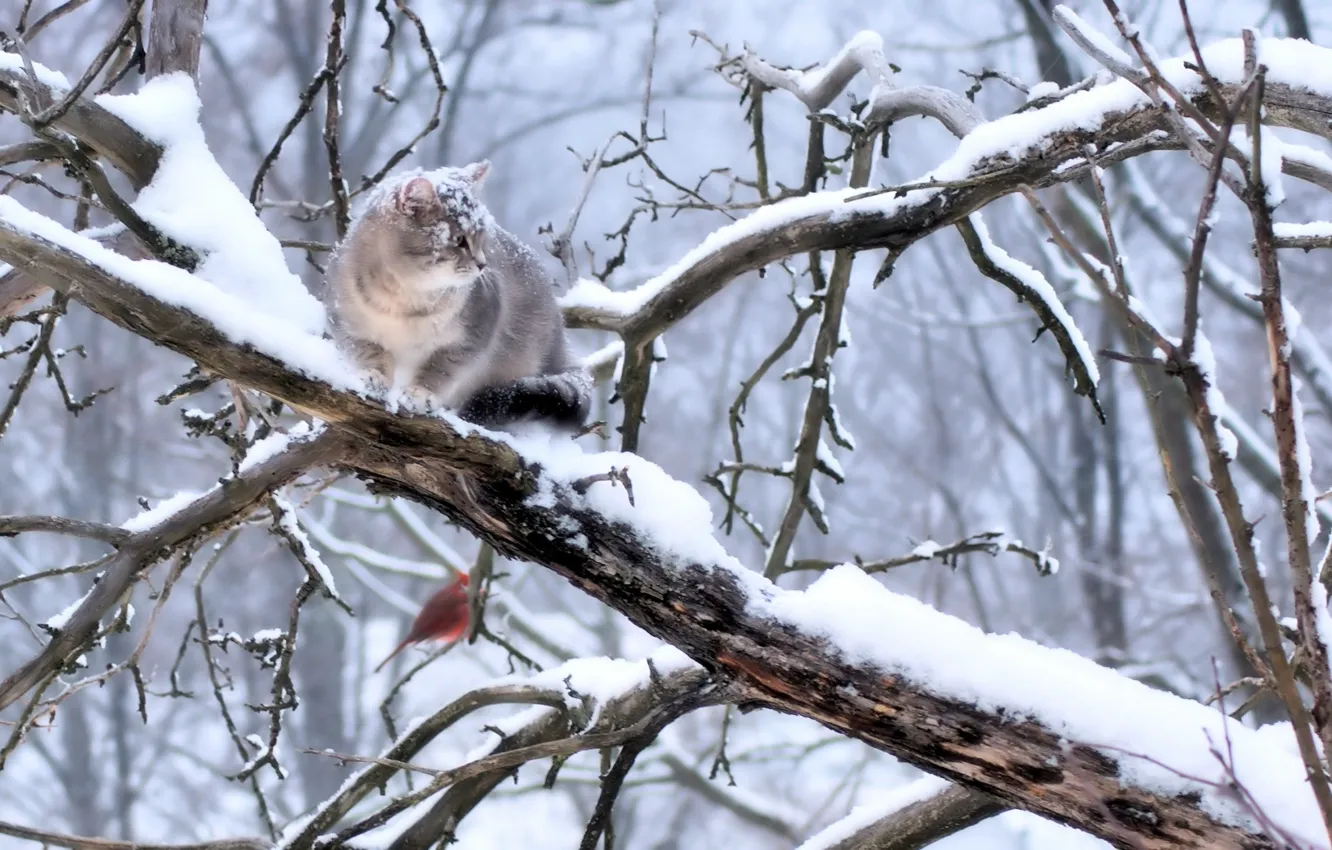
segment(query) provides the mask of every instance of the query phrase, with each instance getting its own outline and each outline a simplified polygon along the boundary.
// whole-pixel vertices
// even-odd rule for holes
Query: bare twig
[[[342,173],[342,157],[339,144],[339,127],[341,115],[341,103],[339,73],[347,60],[344,53],[343,32],[346,21],[346,0],[331,0],[332,19],[327,40],[327,55],[324,68],[331,69],[325,88],[326,93],[325,122],[323,138],[327,153],[337,238],[341,239],[346,234],[350,221],[350,216],[347,185]]]
[[[236,522],[274,488],[296,478],[312,466],[335,460],[342,448],[342,438],[335,432],[323,430],[305,439],[293,440],[289,449],[204,494],[172,514],[159,519],[125,540],[105,568],[106,574],[73,613],[58,636],[36,656],[0,683],[0,707],[8,706],[30,690],[51,671],[60,668],[92,639],[101,618],[124,596],[137,576],[169,551],[199,537],[225,528]]]
[[[892,558],[866,561],[857,556],[852,561],[867,573],[881,572],[913,564],[936,560],[955,569],[962,555],[980,553],[996,556],[1002,551],[1020,555],[1033,563],[1039,575],[1048,576],[1057,571],[1060,562],[1050,556],[1048,552],[1035,550],[1001,532],[983,532],[946,545],[928,541],[917,546],[908,554]],[[830,569],[844,562],[813,559],[799,559],[792,562],[786,571],[819,570]]]
[[[269,842],[256,838],[234,838],[182,844],[161,844],[67,835],[0,821],[0,834],[40,843],[45,847],[67,848],[67,850],[265,850],[270,846]]]
[[[35,531],[56,533],[96,540],[115,546],[121,545],[131,537],[131,533],[123,528],[68,518],[48,516],[0,516],[0,537]]]

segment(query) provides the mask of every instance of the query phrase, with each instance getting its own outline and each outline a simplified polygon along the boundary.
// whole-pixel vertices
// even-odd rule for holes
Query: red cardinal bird
[[[376,674],[404,648],[411,644],[431,640],[450,642],[463,637],[467,632],[470,620],[467,591],[469,578],[466,573],[459,573],[455,581],[436,592],[426,603],[413,622],[406,637],[375,670]]]

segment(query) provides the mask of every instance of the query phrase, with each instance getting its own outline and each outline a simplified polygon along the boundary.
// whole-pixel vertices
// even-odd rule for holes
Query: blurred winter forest
[[[983,628],[1070,650],[1183,699],[1209,700],[1219,686],[1256,675],[1220,612],[1251,608],[1186,394],[1050,234],[1054,221],[1103,269],[1121,264],[1137,298],[1178,335],[1194,229],[1209,173],[1178,148],[1107,164],[1097,178],[1000,198],[985,208],[990,240],[1046,277],[1095,352],[1099,376],[1093,405],[1039,315],[981,270],[962,231],[946,226],[905,251],[801,252],[733,280],[649,345],[651,362],[602,360],[595,417],[608,425],[580,442],[637,452],[710,501],[719,540],[733,556],[787,588],[805,588],[825,567],[856,561],[889,587]],[[719,227],[805,188],[905,185],[938,166],[959,143],[934,117],[901,117],[871,149],[850,141],[874,80],[862,73],[813,110],[787,89],[753,84],[753,60],[772,70],[825,64],[863,31],[879,34],[898,86],[940,86],[993,120],[1102,70],[1056,23],[1050,0],[883,0],[429,0],[211,0],[197,70],[202,125],[213,155],[283,243],[289,268],[317,295],[344,201],[330,190],[327,77],[332,10],[345,9],[335,117],[341,172],[353,189],[385,169],[492,162],[484,197],[497,221],[539,250],[565,295],[577,277],[627,291],[669,268]],[[134,617],[0,717],[0,846],[29,847],[46,833],[179,845],[292,831],[364,765],[326,753],[375,757],[413,722],[501,676],[532,673],[577,658],[642,659],[663,643],[543,565],[507,558],[421,503],[373,495],[355,478],[315,474],[220,533],[174,551],[133,587]],[[14,273],[0,279],[0,511],[0,516],[51,516],[115,526],[182,490],[203,491],[228,471],[236,451],[236,393],[226,381],[175,394],[193,363]],[[639,754],[603,830],[605,848],[788,848],[920,779],[922,771],[805,717],[712,704],[674,721]],[[1234,478],[1279,617],[1294,618],[1265,336],[1250,218],[1243,203],[1222,188],[1201,272],[1200,310],[1238,450]],[[363,846],[575,847],[585,834],[616,751],[611,745],[501,770],[443,813],[427,799]],[[112,56],[86,93],[137,91],[155,71],[144,57],[153,5],[112,0],[1,0],[0,28],[36,62],[78,80],[110,43]],[[13,675],[51,639],[41,626],[88,594],[108,540],[28,531],[0,537],[0,676]],[[1317,375],[1331,315],[1332,250],[1282,250],[1284,297],[1299,310],[1304,413],[1314,481],[1325,485],[1332,444],[1332,375]],[[438,647],[412,648],[373,674],[429,594],[482,559],[492,587],[479,635],[419,667]],[[1192,23],[1202,44],[1255,32],[1332,43],[1332,6],[1299,0],[1199,0]],[[81,204],[78,169],[1,147],[3,192],[76,230],[114,221],[102,204]],[[993,802],[937,848],[1071,848],[1109,845],[1063,824]],[[544,710],[495,699],[447,728],[409,760],[438,768],[461,764]],[[1175,0],[1124,0],[1122,9],[1161,56],[1191,55]],[[1332,195],[1289,178],[1279,221],[1332,220]],[[1228,699],[1250,726],[1287,718],[1258,676]],[[591,356],[620,337],[568,300],[577,352]],[[430,780],[401,772],[355,803],[343,826]],[[310,551],[326,562],[341,599],[305,592]],[[1102,0],[1066,4],[1102,33],[1117,32]],[[14,147],[34,138],[29,125],[6,113],[0,135]],[[906,834],[852,847],[924,846]],[[299,616],[299,637],[288,654],[279,638]],[[829,165],[810,164],[813,132]],[[810,295],[842,286],[845,301]],[[1105,245],[1104,208],[1117,244]]]

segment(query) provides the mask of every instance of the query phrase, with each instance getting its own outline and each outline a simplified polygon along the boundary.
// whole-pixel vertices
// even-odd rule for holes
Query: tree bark
[[[208,0],[152,0],[149,39],[146,51],[146,72],[149,79],[162,74],[183,72],[197,79],[205,18]]]

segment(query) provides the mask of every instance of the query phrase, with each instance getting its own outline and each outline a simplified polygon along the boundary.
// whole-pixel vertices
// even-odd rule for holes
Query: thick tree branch
[[[950,785],[915,802],[910,803],[832,843],[816,842],[820,850],[918,850],[1003,812],[1008,808],[994,798],[961,786]]]
[[[146,49],[146,73],[148,78],[175,72],[182,72],[197,78],[208,0],[152,0],[149,37]]]
[[[51,125],[56,129],[68,134],[90,148],[98,156],[107,160],[127,177],[136,190],[145,187],[155,174],[162,152],[161,147],[145,138],[122,120],[87,98],[79,98]],[[0,71],[0,109],[16,115],[22,114],[22,103],[49,103],[58,100],[63,92],[40,81],[32,81],[21,68],[2,67]]]

